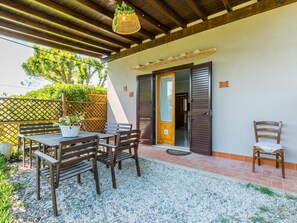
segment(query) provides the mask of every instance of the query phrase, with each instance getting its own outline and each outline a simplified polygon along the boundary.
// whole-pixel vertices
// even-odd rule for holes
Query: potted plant
[[[59,121],[57,124],[59,125],[63,137],[74,137],[78,136],[80,128],[83,124],[85,119],[84,116],[85,115],[71,115],[69,116],[64,116],[60,118],[59,117]]]
[[[140,24],[138,17],[136,14],[134,9],[128,5],[123,1],[121,6],[117,5],[115,11],[112,25],[113,31],[120,34],[127,35],[135,33],[139,31],[141,27]]]

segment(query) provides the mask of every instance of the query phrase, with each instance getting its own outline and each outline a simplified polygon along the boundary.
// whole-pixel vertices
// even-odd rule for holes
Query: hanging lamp
[[[117,5],[116,9],[115,10],[114,16],[112,24],[112,28],[114,32],[120,34],[124,35],[128,35],[133,34],[139,31],[141,27],[138,17],[136,14],[134,9],[128,5],[123,1],[121,6]]]

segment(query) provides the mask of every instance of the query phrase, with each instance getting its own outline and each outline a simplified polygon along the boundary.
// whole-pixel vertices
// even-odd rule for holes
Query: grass
[[[14,186],[6,179],[13,173],[13,170],[8,167],[8,162],[5,157],[0,155],[0,222],[3,223],[8,223],[12,222],[11,218],[10,217],[10,208],[12,200],[12,195],[14,190],[15,190]]]
[[[267,221],[262,217],[257,216],[255,217],[251,217],[250,220],[254,223],[271,223],[271,221]]]
[[[276,194],[276,193],[272,191],[272,190],[266,187],[261,186],[257,186],[250,183],[246,184],[247,189],[248,188],[252,188],[262,193],[263,194],[265,194],[269,196],[275,196]]]

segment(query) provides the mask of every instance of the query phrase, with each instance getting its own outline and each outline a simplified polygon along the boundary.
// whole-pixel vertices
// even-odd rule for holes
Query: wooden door
[[[175,73],[171,72],[162,74],[157,76],[157,87],[158,91],[157,95],[157,99],[158,115],[157,113],[158,120],[157,124],[158,128],[158,141],[157,139],[158,144],[164,144],[175,145]]]
[[[154,89],[154,84],[153,77],[150,73],[149,75],[142,75],[137,77],[137,128],[141,130],[141,143],[148,144],[154,144],[153,136],[154,134],[154,121],[153,117],[154,111],[154,106],[153,102],[154,94],[152,89]]]
[[[211,62],[195,66],[192,68],[191,81],[191,139],[190,150],[194,152],[206,155],[212,155],[212,106],[211,98],[212,100],[211,89],[211,84],[212,64]]]

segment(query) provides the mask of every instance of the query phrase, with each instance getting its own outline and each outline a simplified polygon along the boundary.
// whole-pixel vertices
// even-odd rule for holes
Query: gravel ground
[[[297,221],[297,197],[293,195],[270,190],[221,176],[197,170],[145,159],[140,159],[140,163],[142,176],[137,178],[134,160],[124,161],[122,171],[116,170],[117,190],[112,189],[110,170],[99,162],[99,172],[101,191],[101,195],[96,195],[95,184],[92,174],[86,173],[82,175],[82,184],[77,184],[76,177],[62,182],[57,190],[58,217],[53,217],[50,187],[43,179],[41,185],[41,201],[36,200],[35,177],[35,171],[19,169],[13,176],[13,181],[20,183],[21,189],[17,191],[14,197],[15,201],[12,215],[16,222],[88,222],[99,222],[144,223],[149,222],[158,223],[211,222],[215,223],[240,222],[275,222],[279,223],[286,222],[292,223]]]

